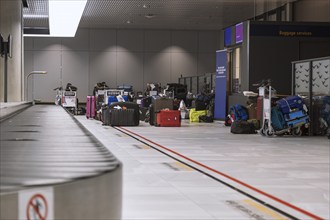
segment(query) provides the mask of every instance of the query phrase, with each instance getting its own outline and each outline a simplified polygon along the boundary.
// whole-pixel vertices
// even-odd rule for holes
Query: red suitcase
[[[86,105],[86,117],[87,119],[91,118],[95,118],[96,114],[96,103],[95,96],[87,96]]]
[[[157,115],[156,126],[165,127],[180,127],[181,125],[180,115],[180,111],[176,110],[162,110],[157,113]]]

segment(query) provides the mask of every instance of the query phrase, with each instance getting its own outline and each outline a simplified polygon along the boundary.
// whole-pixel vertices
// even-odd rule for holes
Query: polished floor
[[[330,156],[330,141],[325,137],[295,137],[289,136],[268,138],[257,135],[237,135],[231,134],[229,128],[218,122],[210,124],[194,123],[184,120],[181,127],[173,128],[153,127],[143,122],[137,127],[116,127],[102,126],[101,122],[94,120],[87,120],[83,115],[75,117],[122,162],[124,167],[123,208],[123,220],[171,220],[196,219],[200,220],[225,219],[245,220],[250,219],[329,219],[330,200],[329,196]]]

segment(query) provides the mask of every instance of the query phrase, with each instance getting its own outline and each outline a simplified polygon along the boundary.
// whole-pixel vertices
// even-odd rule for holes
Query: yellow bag
[[[195,108],[191,108],[193,109],[190,109],[189,116],[190,122],[200,122],[199,117],[199,116],[204,115],[208,114],[207,113],[207,110],[204,110],[196,111]]]

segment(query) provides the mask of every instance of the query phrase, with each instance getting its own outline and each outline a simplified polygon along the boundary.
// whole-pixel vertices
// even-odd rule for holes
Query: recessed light
[[[146,18],[150,19],[155,17],[157,15],[153,14],[149,13],[151,14],[146,14],[145,17]]]
[[[132,21],[128,20],[127,19],[126,23],[129,24],[134,23]]]
[[[142,7],[146,9],[146,8],[150,8],[150,5],[148,4],[144,4]]]

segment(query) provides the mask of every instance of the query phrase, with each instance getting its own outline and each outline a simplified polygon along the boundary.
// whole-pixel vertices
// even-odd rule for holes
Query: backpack
[[[236,104],[230,107],[230,112],[234,115],[234,119],[237,120],[241,120],[245,121],[248,120],[248,113],[247,108],[239,104]]]

